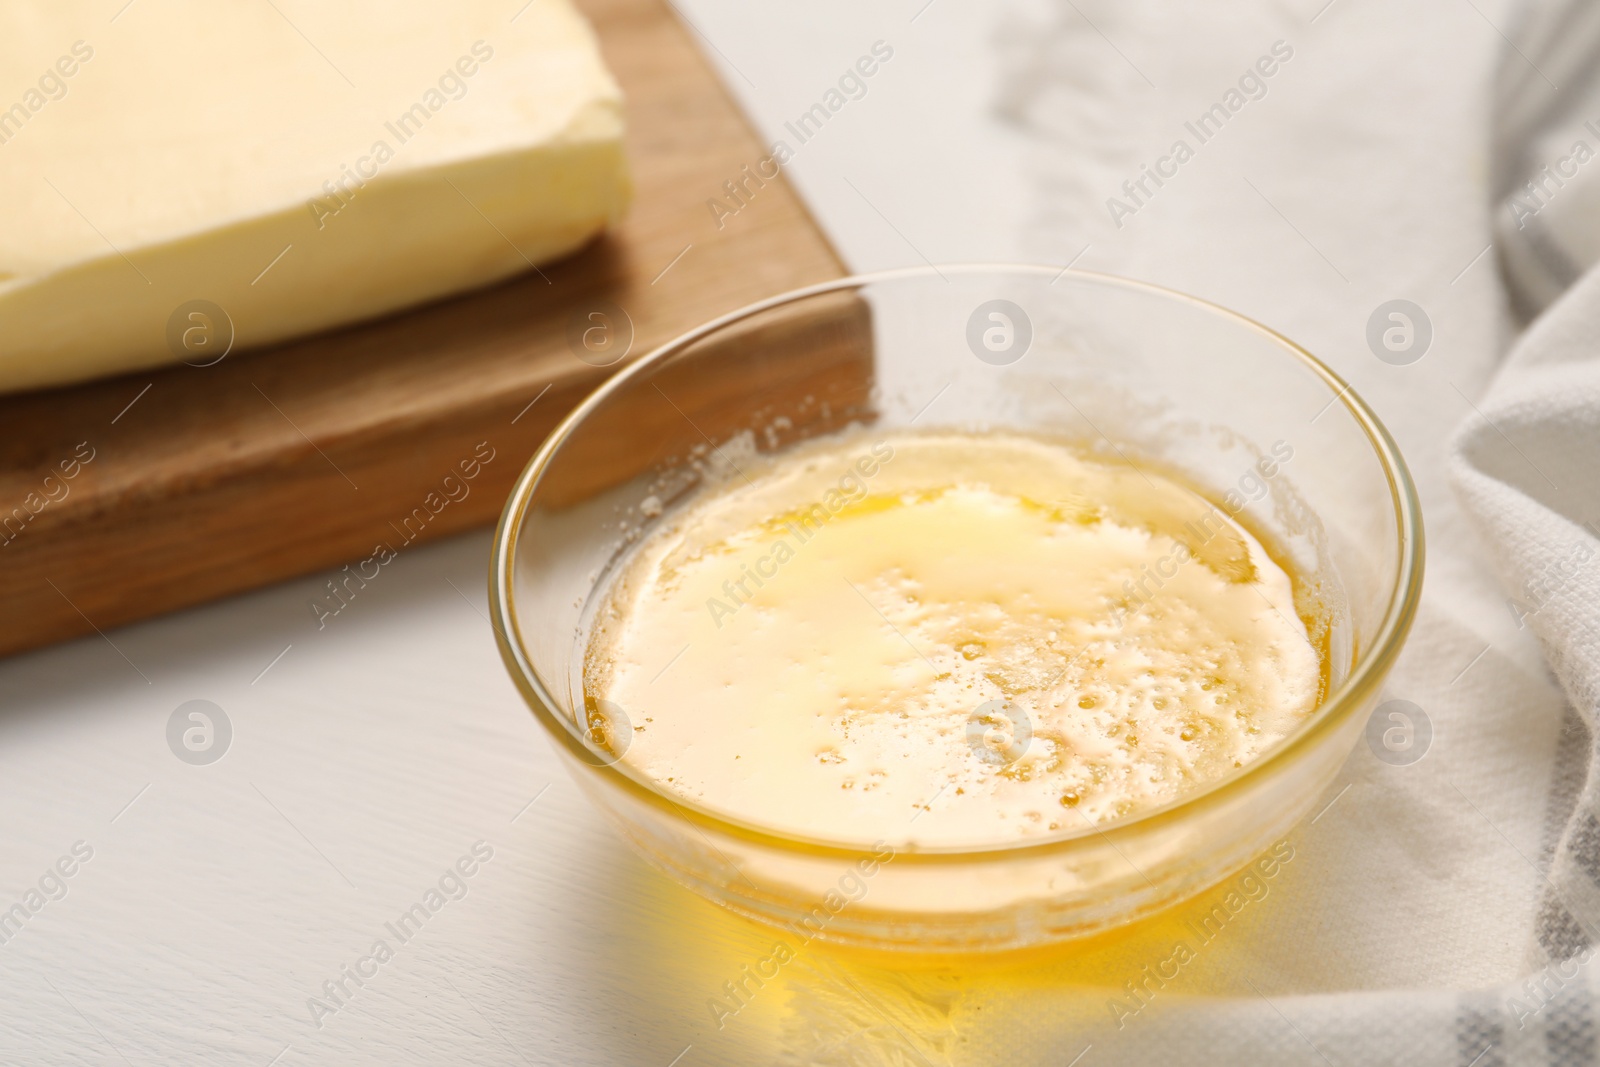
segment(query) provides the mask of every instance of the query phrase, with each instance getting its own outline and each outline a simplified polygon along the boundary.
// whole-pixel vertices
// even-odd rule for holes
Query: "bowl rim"
[[[1425,554],[1421,504],[1412,477],[1396,442],[1377,415],[1343,378],[1303,347],[1277,331],[1215,302],[1150,282],[1065,266],[995,262],[928,265],[854,274],[791,290],[742,306],[687,331],[631,361],[599,385],[549,433],[517,479],[503,510],[493,538],[488,578],[491,623],[502,658],[520,694],[543,727],[571,755],[608,783],[668,815],[735,838],[772,849],[851,861],[874,856],[872,845],[785,832],[709,808],[689,798],[669,795],[647,777],[618,761],[598,766],[525,655],[514,609],[514,567],[521,520],[539,481],[564,442],[588,416],[628,383],[690,344],[756,314],[824,294],[908,279],[948,279],[946,275],[1052,275],[1050,286],[1064,277],[1137,291],[1184,303],[1230,320],[1275,342],[1322,381],[1362,429],[1388,481],[1396,522],[1398,566],[1384,614],[1371,643],[1358,651],[1350,672],[1298,728],[1244,766],[1194,792],[1128,817],[1036,838],[972,845],[894,844],[896,864],[934,865],[1041,857],[1095,838],[1116,848],[1116,838],[1155,831],[1220,802],[1242,782],[1288,762],[1333,732],[1380,687],[1408,635],[1420,600]]]

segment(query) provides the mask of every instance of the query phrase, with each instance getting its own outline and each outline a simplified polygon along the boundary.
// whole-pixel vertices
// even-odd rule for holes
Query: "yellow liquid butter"
[[[1294,582],[1248,531],[1195,491],[1154,471],[1030,436],[947,434],[851,437],[738,464],[742,471],[664,519],[622,565],[591,630],[584,672],[589,725],[622,760],[677,795],[770,829],[824,839],[971,846],[1077,829],[1164,804],[1240,768],[1294,729],[1319,702],[1324,684],[1323,657],[1297,608]]]

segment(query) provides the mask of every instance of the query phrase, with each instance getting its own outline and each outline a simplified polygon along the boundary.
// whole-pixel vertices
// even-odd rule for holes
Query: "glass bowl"
[[[1274,846],[1312,808],[1351,751],[1410,626],[1420,592],[1424,541],[1416,492],[1394,441],[1368,407],[1330,369],[1284,337],[1225,309],[1159,287],[1090,272],[1026,266],[938,266],[841,279],[759,302],[701,326],[625,367],[566,417],[533,458],[511,493],[495,537],[489,587],[497,639],[510,674],[584,792],[647,860],[685,886],[738,913],[811,937],[878,948],[959,951],[1006,949],[1095,934],[1165,909],[1223,880]],[[1224,505],[1301,577],[1327,619],[1325,699],[1294,732],[1244,767],[1167,805],[1097,825],[978,847],[919,847],[911,823],[905,840],[874,843],[795,836],[671,794],[619,757],[629,730],[584,705],[583,660],[595,612],[628,549],[705,484],[727,445],[777,454],[817,437],[865,428],[871,434],[925,429],[1006,430],[1072,439],[1115,460],[1155,463]]]

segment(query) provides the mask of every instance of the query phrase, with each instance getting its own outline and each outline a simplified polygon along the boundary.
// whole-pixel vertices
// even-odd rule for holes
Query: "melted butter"
[[[630,736],[611,740],[625,761],[679,795],[772,829],[837,840],[976,845],[1078,829],[1166,803],[1244,765],[1294,729],[1321,699],[1324,666],[1295,607],[1293,581],[1254,537],[1201,495],[1148,469],[1102,462],[1061,444],[1020,436],[943,434],[839,440],[743,466],[743,473],[667,518],[626,560],[597,618],[584,665],[590,719],[604,718],[606,701],[626,713]]]

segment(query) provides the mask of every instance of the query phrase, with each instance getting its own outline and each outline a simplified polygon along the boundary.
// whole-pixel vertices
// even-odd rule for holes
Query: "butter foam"
[[[1165,804],[1241,768],[1296,728],[1322,697],[1323,661],[1296,609],[1294,582],[1250,533],[1202,495],[1146,467],[1095,458],[1066,445],[1024,436],[945,433],[833,439],[771,458],[743,459],[736,475],[666,516],[621,565],[590,634],[584,675],[591,726],[625,722],[628,737],[609,741],[623,760],[673,793],[763,827],[823,839],[971,846],[1076,830]]]

